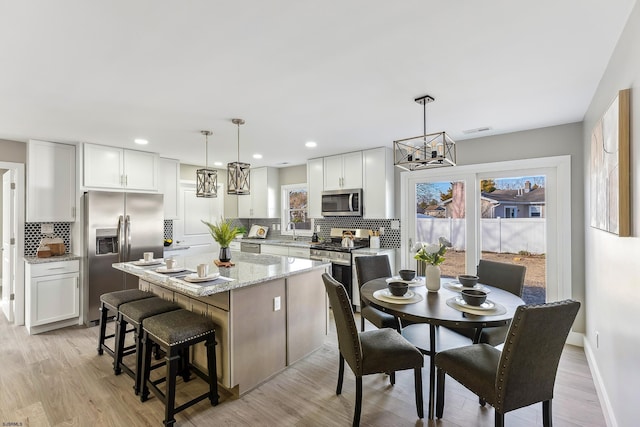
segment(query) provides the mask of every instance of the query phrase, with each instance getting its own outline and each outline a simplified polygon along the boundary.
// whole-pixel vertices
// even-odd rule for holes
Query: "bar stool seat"
[[[217,405],[219,400],[216,369],[215,338],[215,323],[210,319],[187,310],[182,309],[143,319],[143,386],[141,400],[145,401],[148,397],[150,388],[165,405],[165,416],[164,425],[171,426],[175,423],[175,414],[207,398],[210,400],[212,406]],[[189,377],[189,368],[209,384],[209,390],[176,408],[175,399],[176,377],[180,373],[186,381]],[[166,353],[166,376],[154,381],[150,380],[151,350],[153,344],[158,344]],[[203,341],[207,349],[207,375],[188,363],[188,355],[189,347]],[[186,354],[186,365],[182,367],[178,366],[182,360],[180,356]],[[166,381],[166,387],[164,393],[158,388],[158,384]]]
[[[142,372],[142,346],[141,342],[142,334],[142,323],[144,319],[153,316],[171,311],[181,309],[176,303],[155,296],[153,297],[131,302],[123,304],[119,307],[119,313],[116,322],[116,337],[115,350],[114,373],[118,376],[123,370],[135,380],[134,390],[136,395],[139,394],[141,384]],[[135,371],[123,363],[125,334],[127,324],[132,325],[134,332],[134,338],[136,357]]]
[[[100,295],[100,310],[101,312],[99,320],[99,339],[97,351],[98,355],[102,355],[104,351],[105,351],[115,359],[114,355],[115,349],[108,347],[105,343],[106,339],[114,338],[115,334],[106,335],[106,324],[108,320],[108,312],[110,311],[114,312],[115,317],[117,318],[118,307],[123,304],[130,302],[153,297],[156,296],[152,293],[136,289],[116,291]]]

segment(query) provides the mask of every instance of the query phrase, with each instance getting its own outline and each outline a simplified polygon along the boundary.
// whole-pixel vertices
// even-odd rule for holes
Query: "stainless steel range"
[[[330,240],[317,244],[311,246],[310,253],[311,260],[320,260],[324,262],[330,262],[332,266],[332,276],[344,285],[353,304],[353,272],[352,274],[353,262],[352,251],[356,249],[369,247],[369,230],[361,229],[332,228],[330,234]]]

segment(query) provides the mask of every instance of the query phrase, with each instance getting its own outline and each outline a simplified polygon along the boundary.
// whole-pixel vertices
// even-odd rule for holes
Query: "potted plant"
[[[247,230],[244,226],[241,226],[237,227],[238,231],[237,236],[236,234],[236,239],[242,239],[247,232]]]
[[[240,231],[238,227],[234,226],[230,220],[226,220],[221,217],[220,220],[213,224],[205,221],[201,220],[209,229],[209,231],[213,238],[220,246],[219,258],[221,262],[228,262],[231,258],[231,252],[229,245]]]
[[[425,274],[426,286],[429,291],[438,291],[440,287],[440,264],[446,260],[444,256],[448,248],[452,247],[451,243],[444,237],[440,237],[438,243],[432,244],[417,243],[413,248],[416,252],[414,258],[419,261],[419,265],[421,262],[423,266],[419,266],[418,270],[423,270]]]

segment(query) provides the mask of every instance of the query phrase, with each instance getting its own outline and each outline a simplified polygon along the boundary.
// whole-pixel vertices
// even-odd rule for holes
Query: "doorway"
[[[543,292],[527,296],[533,302],[551,301],[571,296],[570,209],[570,156],[555,157],[453,167],[403,173],[401,177],[401,202],[403,209],[401,234],[402,238],[401,261],[404,269],[416,267],[411,246],[420,241],[435,243],[441,235],[451,241],[453,248],[447,253],[445,262],[441,267],[444,275],[453,277],[462,273],[475,273],[478,262],[481,258],[509,257],[508,262],[520,262],[531,254],[538,263],[530,268],[541,270],[542,282],[534,284],[543,287]],[[507,199],[497,201],[499,192],[493,193],[487,189],[496,181],[515,186],[516,181],[522,181],[522,188],[515,191],[511,201]],[[526,186],[530,189],[536,186],[544,186],[544,203],[523,203]],[[420,185],[441,189],[434,197],[428,197],[432,203],[421,203]],[[516,250],[507,245],[522,239],[522,235],[529,233],[532,240],[524,249]],[[501,229],[505,233],[506,241],[500,238]],[[437,234],[424,234],[429,229]]]
[[[5,317],[16,325],[24,325],[24,265],[22,258],[24,251],[24,164],[0,161],[0,168],[3,172],[2,197],[2,224],[0,241],[2,242],[1,256],[2,296],[2,312]]]

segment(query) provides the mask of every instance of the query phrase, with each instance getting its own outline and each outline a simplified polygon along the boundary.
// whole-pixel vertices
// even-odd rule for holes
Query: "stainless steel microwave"
[[[362,193],[362,189],[341,189],[343,190],[326,191],[322,193],[322,200],[321,207],[323,216],[363,216]]]

